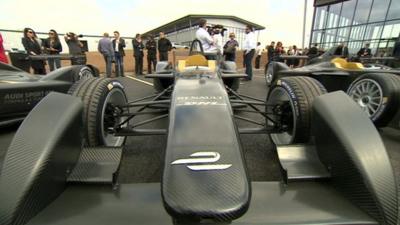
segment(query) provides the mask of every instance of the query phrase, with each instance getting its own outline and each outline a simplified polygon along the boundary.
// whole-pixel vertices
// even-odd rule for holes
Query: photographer
[[[207,30],[207,20],[203,19],[200,19],[199,22],[199,28],[196,32],[196,38],[201,42],[203,49],[205,53],[216,53],[217,51],[217,47],[216,49],[214,41],[213,39]],[[213,55],[208,55],[205,57],[209,60],[216,60],[216,57]]]
[[[219,54],[222,54],[223,52],[223,32],[224,30],[222,25],[215,25],[217,26],[213,27],[213,33],[212,37],[214,41],[214,42]]]
[[[83,50],[83,44],[79,41],[79,37],[82,37],[82,35],[76,35],[75,33],[71,32],[67,32],[64,37],[69,49],[69,53],[75,57],[71,58],[71,64],[74,65],[85,65],[86,63],[86,56]]]

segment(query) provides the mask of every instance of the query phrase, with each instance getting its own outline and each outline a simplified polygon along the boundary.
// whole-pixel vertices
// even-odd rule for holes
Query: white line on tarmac
[[[142,80],[131,76],[126,76],[126,77],[139,82],[152,86],[154,86],[152,83],[145,81]]]

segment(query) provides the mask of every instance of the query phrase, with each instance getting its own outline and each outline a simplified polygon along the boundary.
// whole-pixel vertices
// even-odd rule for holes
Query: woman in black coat
[[[48,53],[47,54],[53,55],[57,55],[61,53],[59,52],[62,52],[62,47],[58,34],[55,30],[51,29],[49,32],[49,38],[46,39],[43,43],[44,50]],[[50,71],[52,71],[61,67],[61,63],[60,59],[53,59],[49,58],[48,60],[48,64],[50,69]]]
[[[22,43],[28,55],[39,55],[42,53],[41,48],[41,46],[38,41],[35,33],[32,29],[28,28],[24,28],[24,36],[22,39]],[[31,60],[30,62],[35,74],[46,74],[45,69],[44,61],[42,60]]]

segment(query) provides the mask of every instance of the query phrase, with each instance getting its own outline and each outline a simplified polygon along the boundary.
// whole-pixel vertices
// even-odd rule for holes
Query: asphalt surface
[[[141,136],[137,137],[129,137],[123,157],[119,179],[120,183],[145,182],[158,182],[161,180],[166,142],[166,136]],[[268,135],[241,135],[241,140],[245,158],[247,165],[249,174],[252,181],[261,181],[280,180],[281,178],[276,153],[270,141]],[[385,144],[393,166],[397,175],[396,177],[400,177],[400,131],[389,128],[380,129],[381,136]],[[119,79],[125,86],[129,101],[153,94],[152,80],[140,76],[135,78],[129,77]],[[267,92],[264,78],[261,71],[257,71],[252,81],[242,82],[239,91],[242,94],[250,95],[261,99],[265,99]],[[0,167],[2,163],[8,147],[18,127],[16,126],[0,130]],[[148,128],[166,128],[168,121],[166,119],[144,126]],[[238,121],[238,127],[253,127],[255,126],[246,122]],[[246,114],[244,115],[254,119],[263,120],[255,114]],[[133,123],[146,119],[146,116],[136,118]],[[135,79],[145,81],[141,82]]]

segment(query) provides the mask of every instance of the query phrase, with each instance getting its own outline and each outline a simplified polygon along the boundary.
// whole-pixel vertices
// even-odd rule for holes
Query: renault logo
[[[233,164],[208,164],[210,163],[214,163],[218,161],[220,159],[221,155],[217,152],[197,152],[190,155],[190,158],[184,159],[179,159],[172,162],[171,165],[180,165],[184,164],[190,169],[195,171],[214,170],[222,170],[230,168]]]

